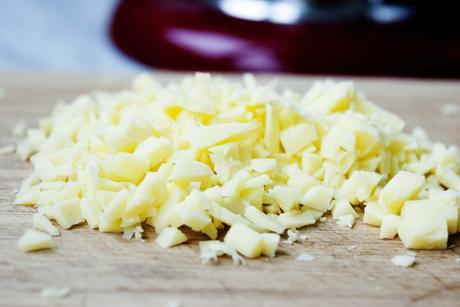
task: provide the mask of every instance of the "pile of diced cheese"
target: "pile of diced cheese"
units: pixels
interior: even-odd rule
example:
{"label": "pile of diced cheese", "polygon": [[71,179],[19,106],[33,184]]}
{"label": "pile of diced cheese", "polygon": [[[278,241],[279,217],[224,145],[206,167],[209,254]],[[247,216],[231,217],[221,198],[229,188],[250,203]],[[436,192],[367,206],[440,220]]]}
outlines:
{"label": "pile of diced cheese", "polygon": [[[455,234],[459,228],[460,155],[456,147],[431,142],[422,129],[417,128],[411,134],[403,132],[404,122],[395,115],[376,106],[355,90],[352,82],[317,81],[304,95],[290,90],[277,91],[275,83],[259,85],[252,75],[244,75],[242,82],[236,82],[199,73],[178,83],[162,84],[149,75],[142,75],[135,80],[132,89],[114,93],[96,93],[81,96],[71,103],[58,105],[50,117],[39,120],[39,128],[29,129],[17,148],[18,154],[25,160],[29,159],[36,170],[23,182],[15,204],[36,206],[38,210],[33,219],[35,230],[27,231],[20,243],[24,251],[53,247],[52,237],[61,234],[55,223],[65,230],[82,223],[101,232],[118,232],[128,239],[133,237],[142,240],[143,227],[152,225],[158,235],[155,242],[166,248],[188,241],[183,229],[188,228],[210,238],[199,243],[203,260],[208,261],[224,254],[230,255],[237,264],[242,262],[240,254],[246,257],[274,256],[282,235],[287,231],[314,224],[328,212],[342,225],[352,227],[356,218],[363,216],[364,223],[380,227],[380,238],[391,239],[398,235],[405,247],[416,249],[446,248],[449,234]],[[223,240],[217,240],[219,232]]]}

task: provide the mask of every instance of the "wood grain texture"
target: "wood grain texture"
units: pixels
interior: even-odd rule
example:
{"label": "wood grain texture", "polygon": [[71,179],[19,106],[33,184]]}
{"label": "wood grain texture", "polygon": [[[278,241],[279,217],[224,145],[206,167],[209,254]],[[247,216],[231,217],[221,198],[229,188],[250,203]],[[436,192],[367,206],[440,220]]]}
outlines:
{"label": "wood grain texture", "polygon": [[[151,229],[146,230],[146,243],[126,241],[116,234],[103,234],[90,230],[85,226],[76,227],[56,239],[57,250],[23,254],[17,247],[17,240],[32,223],[33,209],[14,206],[12,192],[30,171],[32,167],[13,156],[2,156],[0,162],[0,306],[167,306],[176,302],[183,306],[296,306],[309,304],[313,306],[388,306],[411,305],[460,306],[460,264],[455,262],[460,253],[460,241],[458,237],[452,238],[450,243],[459,245],[443,251],[418,251],[417,264],[411,268],[396,267],[389,262],[392,256],[407,252],[399,241],[378,240],[378,229],[359,223],[351,230],[341,228],[331,221],[303,229],[312,239],[291,246],[283,245],[275,259],[248,260],[246,266],[233,267],[230,259],[223,258],[217,265],[204,265],[200,264],[198,247],[195,243],[200,237],[194,235],[190,243],[168,250],[163,250],[153,243],[155,235]],[[460,145],[460,122],[456,116],[446,117],[440,113],[440,107],[446,103],[460,104],[460,82],[446,81],[425,81],[394,79],[356,79],[357,86],[381,106],[399,114],[407,121],[409,128],[418,125],[424,126],[434,140]],[[37,117],[47,115],[58,100],[67,101],[79,94],[98,89],[113,90],[128,85],[127,77],[66,75],[30,75],[0,74],[0,87],[6,89],[6,95],[0,99],[0,146],[11,144],[13,140],[10,132],[13,125],[22,119],[33,125]],[[284,76],[280,80],[280,86],[305,91],[313,78]],[[69,286],[72,292],[65,298],[50,300],[40,296],[41,288]],[[294,260],[302,252],[312,253],[316,258],[309,263],[299,263]],[[158,74],[159,78],[166,79],[177,78],[172,74]],[[346,247],[357,245],[352,251]]]}

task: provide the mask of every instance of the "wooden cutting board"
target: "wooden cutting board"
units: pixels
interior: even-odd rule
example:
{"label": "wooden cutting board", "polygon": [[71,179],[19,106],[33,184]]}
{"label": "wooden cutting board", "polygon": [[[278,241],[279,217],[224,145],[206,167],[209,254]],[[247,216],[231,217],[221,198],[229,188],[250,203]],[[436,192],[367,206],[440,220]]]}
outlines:
{"label": "wooden cutting board", "polygon": [[[248,260],[245,266],[233,266],[230,259],[221,259],[218,264],[201,265],[195,235],[190,243],[168,250],[163,250],[153,243],[155,235],[151,229],[147,229],[144,243],[126,241],[116,234],[103,234],[90,230],[83,226],[67,231],[56,239],[57,250],[24,254],[17,247],[17,240],[30,225],[34,209],[14,206],[12,192],[31,171],[31,166],[12,156],[2,156],[0,160],[0,306],[135,306],[139,305],[160,306],[263,306],[296,306],[309,304],[313,306],[386,306],[405,305],[460,306],[460,263],[456,262],[460,255],[460,241],[457,236],[451,239],[452,248],[440,251],[418,251],[416,266],[409,268],[395,267],[390,260],[392,256],[407,253],[400,241],[384,241],[378,239],[378,229],[359,223],[351,230],[341,228],[331,220],[302,230],[312,237],[308,241],[290,246],[283,244],[275,259]],[[373,79],[356,79],[357,86],[380,105],[398,114],[407,121],[409,129],[416,125],[424,126],[433,139],[460,146],[460,122],[458,116],[445,116],[440,113],[441,105],[448,103],[460,104],[460,82],[446,81],[427,81],[377,78]],[[0,87],[4,89],[0,104],[0,146],[14,143],[10,133],[12,126],[22,119],[33,125],[37,117],[47,115],[57,101],[68,101],[77,95],[98,89],[113,90],[128,85],[127,77],[67,75],[27,75],[1,74]],[[281,86],[299,90],[306,90],[314,78],[306,77],[278,76]],[[41,297],[40,292],[44,287],[71,287],[68,297],[52,300]],[[310,263],[299,263],[294,260],[303,251],[316,256]],[[172,79],[179,75],[157,74],[160,79]]]}

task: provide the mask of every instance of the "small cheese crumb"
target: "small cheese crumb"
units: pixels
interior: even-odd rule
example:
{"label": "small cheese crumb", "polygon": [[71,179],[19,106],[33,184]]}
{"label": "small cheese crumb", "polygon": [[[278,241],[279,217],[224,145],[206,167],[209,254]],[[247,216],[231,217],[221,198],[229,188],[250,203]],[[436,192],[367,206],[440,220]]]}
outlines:
{"label": "small cheese crumb", "polygon": [[285,243],[291,245],[297,241],[298,241],[299,237],[299,233],[298,231],[289,229],[287,232],[288,238],[288,239],[283,241],[283,243]]}
{"label": "small cheese crumb", "polygon": [[244,259],[240,256],[234,248],[230,246],[223,242],[216,240],[211,240],[207,241],[199,241],[200,253],[200,257],[203,265],[211,261],[217,262],[217,258],[220,256],[225,255],[232,257],[233,263],[235,265],[244,265],[245,263]]}
{"label": "small cheese crumb", "polygon": [[308,262],[312,261],[315,257],[312,255],[308,253],[302,253],[298,256],[297,256],[295,260],[298,262]]}
{"label": "small cheese crumb", "polygon": [[460,264],[460,257],[457,257],[459,258],[455,258],[457,259],[455,260],[457,264]]}
{"label": "small cheese crumb", "polygon": [[187,237],[184,235],[182,231],[176,228],[170,227],[166,227],[160,234],[157,238],[156,241],[160,246],[164,248],[168,248],[182,243],[186,241],[187,241]]}
{"label": "small cheese crumb", "polygon": [[56,299],[63,298],[69,295],[71,291],[71,288],[69,287],[50,287],[46,288],[43,288],[41,291],[41,295],[43,298],[50,299]]}
{"label": "small cheese crumb", "polygon": [[356,245],[352,245],[345,248],[349,251],[350,251],[354,250],[356,247]]}
{"label": "small cheese crumb", "polygon": [[20,138],[22,138],[26,136],[27,128],[27,124],[23,121],[20,122],[14,125],[12,132],[13,136]]}
{"label": "small cheese crumb", "polygon": [[444,104],[441,108],[441,114],[448,116],[451,116],[460,115],[460,105],[451,103],[446,103],[448,104]]}
{"label": "small cheese crumb", "polygon": [[9,145],[1,147],[0,148],[0,156],[8,155],[13,154],[14,154],[16,149],[15,145]]}
{"label": "small cheese crumb", "polygon": [[352,228],[355,222],[354,218],[351,214],[349,215],[340,216],[337,220],[337,224],[342,227],[345,227]]}
{"label": "small cheese crumb", "polygon": [[20,238],[19,243],[20,248],[25,252],[41,250],[46,249],[51,249],[55,247],[52,237],[49,234],[34,230],[27,230],[24,235]]}
{"label": "small cheese crumb", "polygon": [[398,255],[391,258],[391,261],[394,265],[404,267],[409,267],[414,265],[416,260],[416,258],[414,254],[408,254],[406,255]]}

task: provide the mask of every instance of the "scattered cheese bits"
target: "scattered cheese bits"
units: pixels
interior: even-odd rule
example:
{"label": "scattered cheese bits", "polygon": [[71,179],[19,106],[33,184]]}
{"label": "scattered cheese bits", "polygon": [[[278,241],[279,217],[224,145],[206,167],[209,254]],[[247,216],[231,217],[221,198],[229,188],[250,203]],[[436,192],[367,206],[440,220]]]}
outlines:
{"label": "scattered cheese bits", "polygon": [[228,256],[232,257],[233,263],[235,265],[245,264],[244,260],[237,252],[234,248],[230,246],[223,242],[215,240],[209,241],[199,241],[200,253],[200,257],[203,264],[205,264],[212,260],[217,263],[217,257],[224,255],[228,255]]}
{"label": "scattered cheese bits", "polygon": [[414,265],[416,260],[416,259],[415,255],[411,254],[407,254],[409,255],[398,255],[391,258],[391,262],[396,266],[406,267],[410,267]]}
{"label": "scattered cheese bits", "polygon": [[52,238],[49,234],[34,230],[27,230],[24,235],[20,238],[19,243],[19,247],[25,252],[41,250],[48,249],[53,249],[55,246]]}
{"label": "scattered cheese bits", "polygon": [[5,145],[7,146],[0,147],[0,156],[3,156],[13,154],[15,153],[16,149],[15,145]]}
{"label": "scattered cheese bits", "polygon": [[[446,248],[449,234],[457,233],[459,229],[460,154],[458,148],[431,142],[420,127],[409,133],[403,132],[404,121],[375,105],[354,89],[353,82],[334,82],[330,80],[318,82],[304,95],[276,91],[273,84],[261,85],[250,75],[245,76],[242,83],[201,73],[177,83],[163,84],[146,74],[136,79],[131,90],[114,93],[98,93],[80,96],[71,103],[58,105],[50,116],[39,121],[38,128],[27,129],[23,124],[15,130],[16,137],[23,139],[17,143],[16,152],[23,160],[30,160],[35,170],[22,184],[15,200],[15,204],[36,206],[38,212],[34,217],[34,227],[53,235],[60,233],[51,220],[64,229],[86,222],[90,228],[105,232],[121,232],[126,239],[134,238],[141,241],[145,224],[153,226],[158,235],[156,243],[166,248],[185,242],[187,238],[178,228],[185,227],[208,236],[212,241],[200,242],[203,263],[225,254],[231,256],[235,263],[242,263],[240,253],[246,257],[275,256],[280,238],[287,230],[288,242],[294,242],[299,238],[296,229],[327,220],[324,215],[330,212],[339,225],[351,228],[364,209],[363,223],[381,227],[380,238],[388,239],[398,236],[407,248]],[[53,247],[49,234],[34,231],[26,233],[22,241],[25,250]],[[220,231],[225,242],[216,241]]]}

